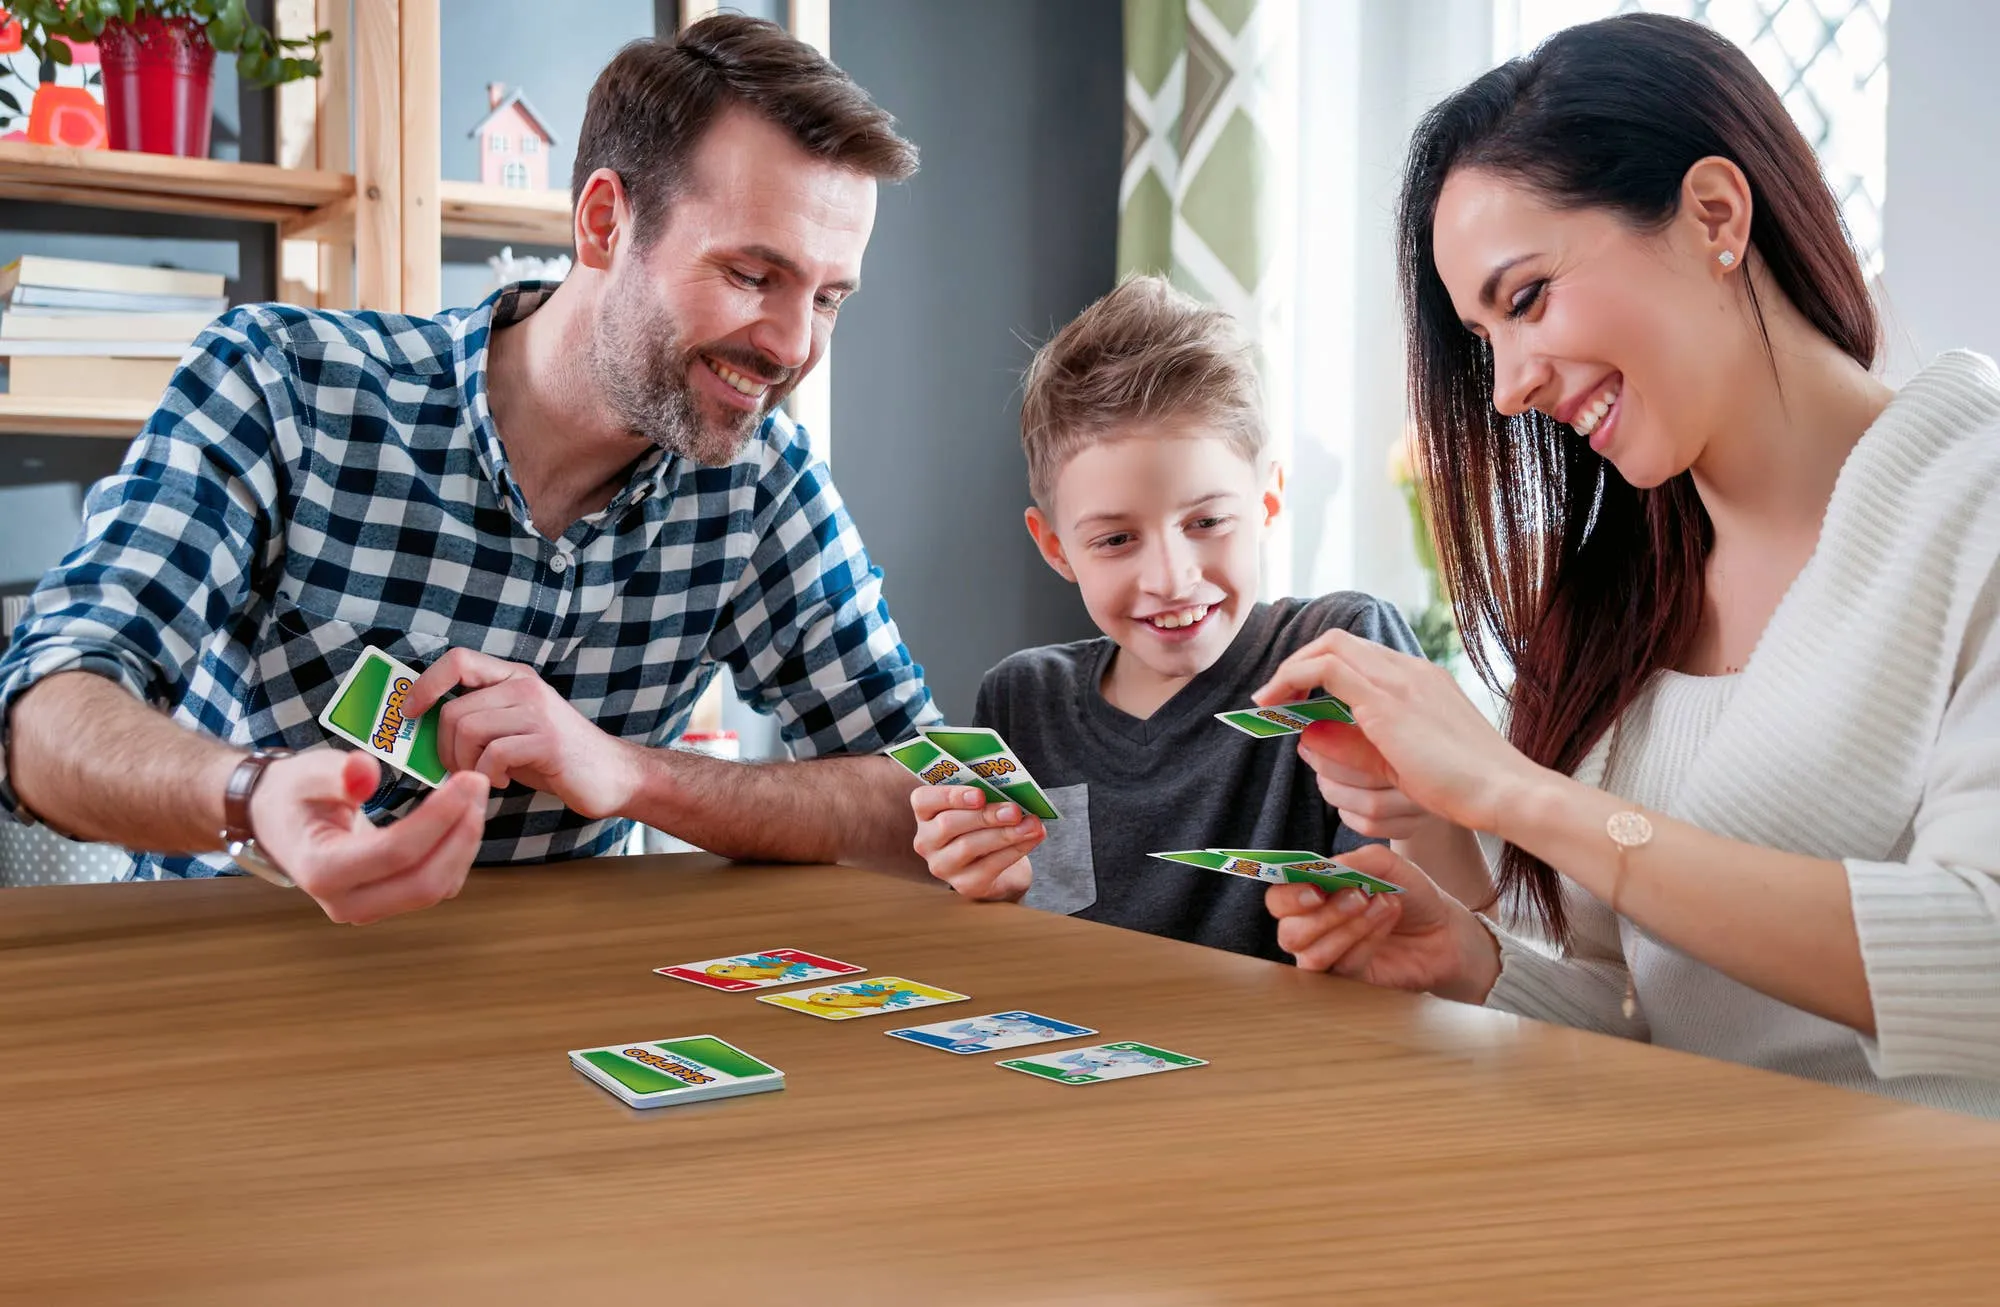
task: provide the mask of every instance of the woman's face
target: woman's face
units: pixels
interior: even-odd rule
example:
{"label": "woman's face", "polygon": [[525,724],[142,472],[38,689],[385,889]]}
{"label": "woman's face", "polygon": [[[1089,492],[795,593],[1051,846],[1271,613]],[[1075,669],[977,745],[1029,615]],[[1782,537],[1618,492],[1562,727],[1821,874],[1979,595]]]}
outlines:
{"label": "woman's face", "polygon": [[1736,287],[1709,249],[1715,234],[1697,217],[1682,215],[1657,232],[1636,231],[1619,215],[1604,209],[1556,210],[1520,183],[1477,169],[1459,169],[1443,185],[1434,221],[1432,255],[1465,328],[1489,342],[1494,356],[1494,406],[1505,416],[1536,409],[1571,427],[1636,487],[1654,487],[1693,465],[1712,435],[1728,421],[1744,339]]}

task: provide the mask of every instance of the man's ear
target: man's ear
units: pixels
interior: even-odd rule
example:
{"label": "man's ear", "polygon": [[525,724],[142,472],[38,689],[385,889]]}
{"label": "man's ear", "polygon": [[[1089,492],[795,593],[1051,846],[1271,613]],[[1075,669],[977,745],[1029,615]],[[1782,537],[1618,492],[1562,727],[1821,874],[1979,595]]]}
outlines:
{"label": "man's ear", "polygon": [[1046,514],[1038,506],[1032,506],[1025,510],[1024,518],[1027,529],[1047,565],[1073,585],[1077,579],[1066,557],[1062,544]]}
{"label": "man's ear", "polygon": [[575,204],[572,232],[577,264],[601,271],[608,270],[618,246],[631,238],[632,213],[619,175],[610,168],[599,168],[586,177]]}
{"label": "man's ear", "polygon": [[1287,482],[1286,468],[1280,460],[1272,459],[1262,500],[1266,516],[1264,526],[1270,526],[1282,513]]}

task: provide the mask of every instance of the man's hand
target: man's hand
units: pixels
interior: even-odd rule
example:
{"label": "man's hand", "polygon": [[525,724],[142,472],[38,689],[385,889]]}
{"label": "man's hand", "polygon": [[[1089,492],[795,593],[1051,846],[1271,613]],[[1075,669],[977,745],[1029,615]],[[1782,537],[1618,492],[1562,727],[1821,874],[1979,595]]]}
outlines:
{"label": "man's hand", "polygon": [[380,764],[368,755],[322,748],[272,763],[252,795],[251,824],[259,845],[296,884],[318,902],[332,921],[361,924],[432,905],[459,893],[481,842],[489,786],[477,771],[453,775],[403,819],[379,829],[362,813],[362,806],[379,786]]}
{"label": "man's hand", "polygon": [[439,756],[448,772],[480,772],[497,790],[515,780],[560,798],[569,809],[591,819],[623,815],[630,809],[640,782],[641,748],[613,737],[585,718],[531,668],[460,647],[449,651],[419,676],[406,699],[405,714],[416,719],[456,688],[467,691],[444,705],[440,715]]}

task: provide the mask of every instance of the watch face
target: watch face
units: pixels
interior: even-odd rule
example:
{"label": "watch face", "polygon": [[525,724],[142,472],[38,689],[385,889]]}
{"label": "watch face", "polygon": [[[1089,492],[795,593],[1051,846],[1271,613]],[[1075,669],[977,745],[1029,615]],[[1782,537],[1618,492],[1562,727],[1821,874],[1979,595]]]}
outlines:
{"label": "watch face", "polygon": [[227,847],[226,852],[239,868],[250,874],[283,888],[295,888],[295,883],[278,868],[256,845],[254,841],[232,841]]}

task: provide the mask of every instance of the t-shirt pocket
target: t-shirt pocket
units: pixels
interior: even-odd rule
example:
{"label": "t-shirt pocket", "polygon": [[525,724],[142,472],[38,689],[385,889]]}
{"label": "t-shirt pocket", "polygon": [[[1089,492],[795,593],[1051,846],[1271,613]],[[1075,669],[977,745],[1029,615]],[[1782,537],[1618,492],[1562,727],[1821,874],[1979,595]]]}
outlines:
{"label": "t-shirt pocket", "polygon": [[1087,784],[1046,789],[1049,800],[1062,815],[1046,825],[1047,836],[1043,844],[1032,853],[1033,879],[1022,901],[1028,907],[1069,916],[1094,905],[1098,894],[1093,862]]}

